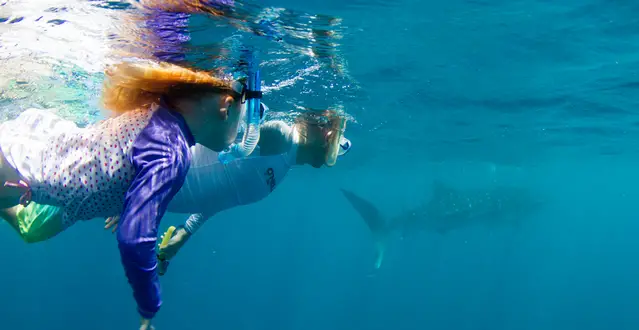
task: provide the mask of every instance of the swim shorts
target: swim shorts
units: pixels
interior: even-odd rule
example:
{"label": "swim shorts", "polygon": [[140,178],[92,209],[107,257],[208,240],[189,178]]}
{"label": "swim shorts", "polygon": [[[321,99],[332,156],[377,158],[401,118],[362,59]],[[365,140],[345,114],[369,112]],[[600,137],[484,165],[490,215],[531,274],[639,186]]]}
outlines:
{"label": "swim shorts", "polygon": [[18,226],[21,237],[28,243],[33,243],[43,241],[55,236],[64,230],[61,208],[54,206],[43,204],[39,204],[32,202],[25,207],[20,204],[16,213]]}

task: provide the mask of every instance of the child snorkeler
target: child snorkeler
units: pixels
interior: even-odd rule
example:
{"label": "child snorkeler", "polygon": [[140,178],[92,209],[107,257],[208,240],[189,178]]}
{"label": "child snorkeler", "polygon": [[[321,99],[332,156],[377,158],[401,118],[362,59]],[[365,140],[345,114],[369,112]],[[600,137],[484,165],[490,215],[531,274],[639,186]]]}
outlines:
{"label": "child snorkeler", "polygon": [[52,228],[60,232],[78,221],[120,214],[120,226],[117,237],[123,264],[142,318],[140,330],[151,329],[151,320],[159,309],[161,304],[155,247],[159,223],[169,203],[183,184],[191,163],[190,149],[196,142],[215,151],[221,151],[236,139],[243,106],[249,95],[256,98],[259,94],[251,93],[242,82],[224,80],[210,75],[170,64],[148,63],[144,64],[123,63],[107,70],[103,95],[105,108],[114,113],[113,117],[92,126],[80,128],[48,111],[33,109],[25,110],[17,118],[0,124],[0,183],[0,201],[1,215],[20,233],[26,226],[18,222],[22,205],[29,211],[29,202],[61,207],[61,221]]}

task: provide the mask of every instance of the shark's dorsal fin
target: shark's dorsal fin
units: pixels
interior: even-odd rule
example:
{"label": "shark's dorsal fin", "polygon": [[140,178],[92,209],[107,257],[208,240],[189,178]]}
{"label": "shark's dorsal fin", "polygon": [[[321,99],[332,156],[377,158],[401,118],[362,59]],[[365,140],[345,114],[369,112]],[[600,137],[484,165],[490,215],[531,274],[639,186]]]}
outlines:
{"label": "shark's dorsal fin", "polygon": [[445,196],[449,196],[456,193],[456,190],[455,190],[450,186],[439,180],[434,180],[433,183],[433,199],[444,198]]}
{"label": "shark's dorsal fin", "polygon": [[450,186],[436,179],[433,183],[433,193],[431,201],[436,202],[446,202],[451,200],[457,198],[458,192]]}
{"label": "shark's dorsal fin", "polygon": [[381,216],[379,211],[375,205],[368,201],[349,191],[344,189],[340,189],[343,194],[353,207],[360,215],[366,223],[369,228],[373,234],[378,234],[384,232],[386,228],[386,223]]}
{"label": "shark's dorsal fin", "polygon": [[440,216],[438,217],[447,216],[451,210],[447,209],[452,205],[455,205],[460,197],[459,192],[450,186],[436,179],[433,183],[433,191],[432,196],[429,202],[427,207],[429,211],[428,213],[435,217]]}

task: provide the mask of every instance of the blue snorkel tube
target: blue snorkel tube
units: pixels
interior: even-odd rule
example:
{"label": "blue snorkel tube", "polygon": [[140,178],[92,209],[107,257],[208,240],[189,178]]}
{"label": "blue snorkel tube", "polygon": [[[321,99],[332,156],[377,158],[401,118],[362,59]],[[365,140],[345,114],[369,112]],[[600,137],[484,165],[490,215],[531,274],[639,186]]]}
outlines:
{"label": "blue snorkel tube", "polygon": [[260,136],[261,108],[261,100],[262,96],[259,66],[252,51],[247,51],[246,61],[248,77],[246,87],[246,125],[243,136],[241,141],[230,146],[223,151],[219,153],[218,158],[224,165],[234,159],[245,157],[251,154],[254,150],[259,140]]}

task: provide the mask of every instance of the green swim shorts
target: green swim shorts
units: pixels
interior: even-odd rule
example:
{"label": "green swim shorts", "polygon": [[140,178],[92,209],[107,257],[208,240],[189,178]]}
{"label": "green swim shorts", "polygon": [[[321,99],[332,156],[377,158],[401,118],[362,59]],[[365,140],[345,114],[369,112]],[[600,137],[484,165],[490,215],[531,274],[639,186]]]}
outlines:
{"label": "green swim shorts", "polygon": [[21,237],[28,243],[33,243],[43,241],[53,237],[63,231],[62,213],[59,207],[31,202],[25,207],[20,205],[16,213],[18,225]]}

